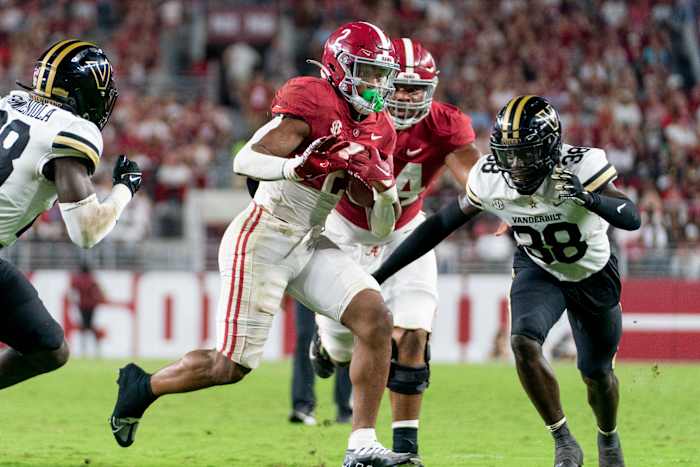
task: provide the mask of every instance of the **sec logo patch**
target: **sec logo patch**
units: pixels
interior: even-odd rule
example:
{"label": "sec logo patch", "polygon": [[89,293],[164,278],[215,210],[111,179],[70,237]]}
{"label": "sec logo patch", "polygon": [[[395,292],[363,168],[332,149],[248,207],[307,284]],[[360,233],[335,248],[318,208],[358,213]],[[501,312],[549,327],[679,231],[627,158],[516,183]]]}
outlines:
{"label": "sec logo patch", "polygon": [[342,122],[339,120],[334,120],[332,123],[330,130],[331,135],[335,136],[339,136],[341,134],[342,128]]}

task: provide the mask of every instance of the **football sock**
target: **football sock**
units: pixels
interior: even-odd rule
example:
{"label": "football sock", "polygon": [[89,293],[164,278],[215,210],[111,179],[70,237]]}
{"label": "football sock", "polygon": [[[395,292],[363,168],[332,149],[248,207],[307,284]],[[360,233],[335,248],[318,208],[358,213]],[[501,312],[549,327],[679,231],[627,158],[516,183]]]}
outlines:
{"label": "football sock", "polygon": [[393,436],[393,452],[418,454],[418,430],[419,420],[404,420],[400,421],[392,422]]}
{"label": "football sock", "polygon": [[599,429],[598,431],[597,440],[598,446],[602,448],[618,448],[620,445],[620,440],[616,428],[609,432],[605,432]]}
{"label": "football sock", "polygon": [[351,433],[348,444],[348,449],[352,450],[356,450],[361,448],[370,446],[377,441],[375,429],[373,428],[363,428],[354,431]]}
{"label": "football sock", "polygon": [[573,437],[570,432],[567,424],[566,417],[563,417],[562,419],[554,424],[545,426],[551,432],[553,437],[555,441],[555,445],[557,446],[566,444],[570,444],[571,440]]}
{"label": "football sock", "polygon": [[551,425],[546,425],[546,427],[551,433],[555,433],[558,430],[563,426],[566,425],[567,419],[566,421],[566,417],[563,417],[562,419],[555,423]]}
{"label": "football sock", "polygon": [[150,385],[151,375],[145,372],[142,377],[140,377],[135,387],[137,396],[133,402],[134,402],[131,412],[132,416],[140,418],[146,410],[157,398],[153,393]]}
{"label": "football sock", "polygon": [[617,433],[617,427],[616,427],[612,430],[608,432],[604,431],[598,427],[598,433],[604,436],[612,436]]}
{"label": "football sock", "polygon": [[140,383],[141,387],[142,394],[144,395],[144,398],[148,405],[149,405],[158,398],[153,394],[150,382],[151,380],[151,374],[146,373],[146,375],[142,379]]}

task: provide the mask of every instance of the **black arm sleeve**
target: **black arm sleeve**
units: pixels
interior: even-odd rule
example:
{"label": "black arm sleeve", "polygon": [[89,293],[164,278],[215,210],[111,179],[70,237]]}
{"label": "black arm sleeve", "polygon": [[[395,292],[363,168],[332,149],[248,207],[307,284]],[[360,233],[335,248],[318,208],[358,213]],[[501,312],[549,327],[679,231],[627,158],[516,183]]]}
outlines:
{"label": "black arm sleeve", "polygon": [[630,231],[639,229],[641,224],[641,218],[637,207],[631,200],[625,197],[617,197],[596,193],[589,193],[590,197],[585,206],[592,212],[596,213],[614,227]]}
{"label": "black arm sleeve", "polygon": [[384,261],[379,269],[372,276],[381,284],[395,273],[431,250],[451,233],[482,211],[478,209],[465,205],[464,212],[459,199],[456,199],[428,218],[408,236],[390,256]]}

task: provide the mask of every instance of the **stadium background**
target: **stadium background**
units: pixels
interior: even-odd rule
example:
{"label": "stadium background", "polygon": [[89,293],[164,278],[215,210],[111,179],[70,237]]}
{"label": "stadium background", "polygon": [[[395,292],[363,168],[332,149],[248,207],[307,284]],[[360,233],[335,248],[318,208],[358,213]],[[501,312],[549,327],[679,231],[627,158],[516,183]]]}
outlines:
{"label": "stadium background", "polygon": [[[30,275],[46,304],[65,327],[74,357],[65,368],[2,392],[0,399],[0,466],[9,466],[283,466],[339,466],[348,427],[325,422],[314,428],[287,424],[289,380],[293,325],[288,312],[278,316],[267,350],[268,359],[242,386],[218,388],[162,400],[141,426],[138,444],[126,451],[116,446],[104,422],[114,402],[116,368],[133,357],[151,371],[193,347],[210,344],[217,293],[216,253],[223,228],[248,201],[243,182],[231,172],[232,154],[260,123],[265,121],[273,91],[290,76],[316,72],[304,59],[318,57],[324,39],[339,23],[362,18],[381,25],[392,36],[408,35],[424,42],[437,57],[441,72],[436,98],[456,104],[472,117],[481,151],[487,151],[488,132],[495,112],[512,94],[545,94],[561,111],[566,142],[604,147],[621,175],[618,183],[639,203],[644,219],[640,232],[611,232],[625,275],[625,332],[619,357],[642,361],[618,364],[622,395],[620,420],[628,463],[634,467],[698,465],[697,378],[700,355],[700,262],[699,233],[700,91],[699,14],[698,0],[501,0],[461,1],[435,0],[123,1],[113,0],[0,0],[0,95],[14,88],[14,80],[30,81],[33,61],[54,40],[75,36],[99,42],[114,63],[120,95],[115,112],[104,133],[105,153],[96,180],[105,193],[115,155],[125,151],[145,169],[144,186],[110,236],[93,250],[81,251],[68,241],[58,210],[48,211],[18,243],[0,253]],[[436,363],[421,422],[421,446],[430,466],[535,467],[551,464],[551,444],[520,386],[508,356],[506,295],[512,243],[505,237],[493,237],[496,221],[483,217],[439,247],[441,307],[433,343]],[[567,413],[590,462],[595,464],[595,434],[584,388],[572,363],[566,322],[552,332],[547,351],[554,358]],[[99,306],[96,319],[103,336],[103,360],[83,359],[76,307],[68,290],[70,277],[84,260],[93,266],[108,302]],[[317,389],[319,421],[334,419],[330,383],[321,380]],[[446,178],[433,190],[427,204],[433,210],[460,190]],[[378,427],[381,440],[390,440],[388,401],[384,401]],[[694,360],[688,366],[666,360]]]}
{"label": "stadium background", "polygon": [[[471,116],[481,151],[488,151],[488,133],[495,111],[514,93],[545,94],[561,112],[567,143],[603,147],[621,175],[617,183],[640,205],[644,226],[637,232],[612,231],[611,236],[622,262],[627,284],[624,301],[626,333],[619,357],[700,359],[699,240],[700,188],[700,56],[698,52],[698,3],[689,1],[519,1],[485,2],[413,1],[318,1],[235,2],[215,1],[3,1],[0,18],[0,91],[8,92],[16,78],[28,82],[34,60],[49,42],[64,37],[81,37],[99,42],[114,62],[120,95],[115,113],[104,132],[105,154],[95,178],[103,192],[110,188],[110,168],[117,153],[128,153],[144,168],[144,187],[109,238],[92,251],[79,252],[68,240],[57,208],[45,213],[19,243],[2,254],[33,275],[45,301],[71,334],[74,313],[67,286],[69,274],[85,261],[100,271],[122,271],[102,274],[108,302],[102,306],[96,322],[104,329],[106,355],[174,356],[191,347],[211,344],[213,312],[218,288],[215,270],[219,237],[229,221],[249,201],[242,179],[231,172],[232,154],[267,117],[273,91],[292,75],[317,73],[305,60],[319,56],[324,39],[339,23],[360,17],[381,25],[392,36],[408,35],[422,41],[436,56],[441,72],[436,98],[455,104]],[[483,360],[509,352],[503,342],[508,320],[505,299],[512,242],[506,236],[494,237],[495,219],[484,218],[461,230],[438,249],[441,273],[441,312],[436,331],[436,360]],[[293,326],[287,313],[279,318],[267,354],[274,359],[290,352]],[[460,190],[446,178],[436,185],[426,205],[433,210]],[[549,340],[567,354],[565,326]]]}
{"label": "stadium background", "polygon": [[[488,151],[488,132],[496,110],[512,95],[524,93],[544,94],[560,111],[567,143],[603,147],[620,174],[618,184],[640,205],[644,224],[638,232],[610,232],[625,273],[625,335],[619,357],[654,359],[700,359],[700,88],[699,3],[692,1],[463,1],[218,1],[0,0],[0,92],[12,90],[15,79],[30,81],[33,62],[49,43],[63,37],[80,37],[98,42],[113,61],[120,95],[115,112],[104,132],[105,152],[95,179],[103,193],[110,189],[110,169],[117,154],[126,153],[144,167],[144,186],[111,235],[92,251],[80,251],[69,242],[57,208],[44,213],[19,243],[1,253],[31,275],[48,306],[67,329],[73,343],[81,337],[71,331],[76,314],[67,289],[70,274],[85,260],[95,268],[108,300],[98,309],[97,322],[104,332],[104,355],[172,357],[193,346],[211,344],[218,285],[216,254],[223,228],[249,200],[242,179],[231,173],[232,158],[238,148],[269,115],[268,108],[275,89],[291,76],[317,73],[305,60],[318,57],[325,38],[337,25],[357,17],[377,23],[393,37],[408,35],[421,41],[435,54],[441,71],[436,98],[455,104],[471,116],[481,151]],[[506,356],[507,307],[505,300],[512,243],[508,236],[493,237],[498,222],[485,216],[438,247],[442,298],[436,333],[435,359],[479,361]],[[277,319],[267,356],[275,359],[291,352],[293,326],[289,312]],[[445,177],[432,191],[426,205],[433,210],[461,189]],[[550,341],[556,356],[571,354],[564,324]]]}
{"label": "stadium background", "polygon": [[[337,25],[357,17],[378,23],[393,37],[408,35],[422,41],[436,56],[441,72],[436,98],[456,105],[471,116],[481,151],[488,151],[488,134],[496,110],[513,94],[544,94],[560,111],[567,143],[603,147],[621,175],[617,183],[640,205],[644,224],[638,232],[610,232],[628,285],[625,290],[626,331],[620,358],[700,358],[700,247],[700,98],[699,5],[693,1],[463,1],[219,1],[4,0],[0,2],[0,92],[12,90],[15,79],[29,81],[34,59],[55,39],[75,36],[99,42],[114,62],[120,95],[114,115],[104,132],[105,152],[95,179],[103,193],[109,189],[111,164],[118,153],[130,154],[144,169],[144,186],[110,237],[93,250],[80,252],[68,240],[57,207],[42,215],[21,241],[1,254],[38,278],[53,277],[37,283],[51,310],[70,331],[74,308],[67,298],[67,277],[85,260],[99,271],[121,271],[103,277],[108,303],[100,308],[96,323],[104,330],[106,355],[122,356],[151,349],[147,356],[174,356],[193,345],[209,345],[216,297],[216,254],[223,229],[248,201],[243,180],[231,172],[233,153],[269,115],[269,104],[275,89],[293,75],[317,73],[305,60],[319,56],[325,38]],[[485,217],[458,232],[438,249],[443,294],[435,341],[445,343],[433,354],[437,360],[480,360],[509,353],[504,341],[508,319],[505,301],[512,243],[507,236],[493,237],[497,222]],[[288,313],[279,318],[267,356],[279,357],[290,352],[292,324]],[[433,210],[461,189],[445,178],[433,188],[426,205]],[[142,274],[157,284],[144,300],[137,297]],[[567,348],[565,324],[559,340],[554,335],[549,344]],[[114,287],[111,282],[125,278],[134,289]],[[472,295],[482,282],[494,292]],[[188,286],[174,288],[171,273]],[[126,332],[130,345],[118,348]]]}

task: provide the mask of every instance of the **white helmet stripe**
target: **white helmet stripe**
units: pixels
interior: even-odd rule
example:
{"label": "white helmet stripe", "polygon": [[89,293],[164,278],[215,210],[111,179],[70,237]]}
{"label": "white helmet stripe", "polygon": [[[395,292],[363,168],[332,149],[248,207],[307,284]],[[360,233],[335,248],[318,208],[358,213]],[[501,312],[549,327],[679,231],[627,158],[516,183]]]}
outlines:
{"label": "white helmet stripe", "polygon": [[382,47],[387,49],[391,49],[391,44],[389,40],[383,31],[379,28],[371,23],[367,22],[360,22],[367,25],[371,27],[376,32],[380,39]]}
{"label": "white helmet stripe", "polygon": [[402,38],[405,56],[405,65],[407,73],[414,73],[414,60],[415,62],[414,55],[413,46],[412,42],[410,38]]}

